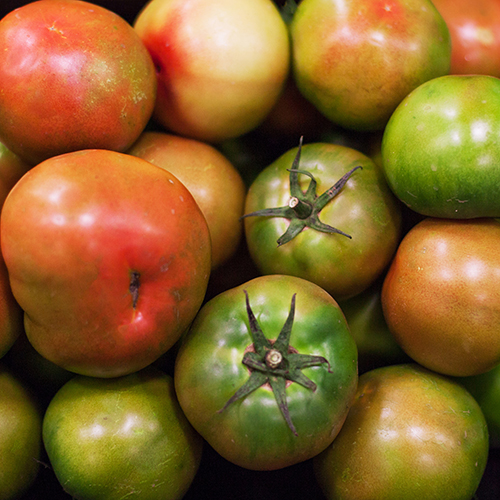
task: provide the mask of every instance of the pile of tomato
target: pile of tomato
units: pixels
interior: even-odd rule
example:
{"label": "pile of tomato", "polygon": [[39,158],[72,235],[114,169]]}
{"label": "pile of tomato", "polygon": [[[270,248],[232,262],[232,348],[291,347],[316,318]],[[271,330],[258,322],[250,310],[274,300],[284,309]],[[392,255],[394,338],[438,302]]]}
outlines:
{"label": "pile of tomato", "polygon": [[500,496],[500,119],[500,5],[489,0],[132,0],[7,0],[0,11],[0,499],[204,499],[411,500],[491,500]]}

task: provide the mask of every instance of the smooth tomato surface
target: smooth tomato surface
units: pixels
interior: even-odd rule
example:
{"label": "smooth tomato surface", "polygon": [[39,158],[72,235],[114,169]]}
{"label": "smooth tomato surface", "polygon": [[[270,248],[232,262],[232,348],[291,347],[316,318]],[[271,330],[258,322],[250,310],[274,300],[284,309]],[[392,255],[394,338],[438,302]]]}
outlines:
{"label": "smooth tomato surface", "polygon": [[124,151],[138,138],[151,116],[156,98],[156,78],[153,63],[149,54],[135,31],[125,20],[109,10],[91,3],[75,0],[43,0],[29,3],[7,14],[0,23],[0,139],[11,150],[33,165],[52,156],[81,149],[98,148]]}
{"label": "smooth tomato surface", "polygon": [[[295,277],[275,275],[259,277],[218,295],[203,306],[182,342],[176,359],[174,378],[177,393],[182,409],[194,427],[219,454],[236,465],[253,470],[276,470],[308,459],[320,452],[334,439],[343,424],[357,385],[357,349],[341,310],[332,297],[315,284]],[[269,384],[265,384],[220,411],[237,390],[249,379],[250,371],[242,362],[244,356],[254,345],[245,304],[245,289],[254,314],[264,334],[269,340],[276,341],[289,314],[292,295],[296,294],[295,316],[290,337],[289,352],[322,356],[329,362],[330,372],[327,363],[304,368],[301,373],[317,385],[314,391],[295,382],[286,383],[286,400],[296,435],[287,424]]]}
{"label": "smooth tomato surface", "polygon": [[1,224],[2,250],[8,270],[13,294],[25,313],[25,328],[29,340],[42,355],[66,369],[82,374],[105,377],[123,375],[144,367],[152,362],[172,346],[191,322],[203,300],[210,272],[210,235],[204,216],[187,188],[170,173],[134,156],[103,150],[87,150],[54,157],[39,164],[28,172],[9,194],[2,211]]}
{"label": "smooth tomato surface", "polygon": [[156,67],[158,84],[158,92],[154,116],[161,125],[178,134],[211,142],[216,142],[241,135],[253,129],[262,121],[278,99],[289,72],[289,40],[287,28],[274,3],[268,0],[150,0],[138,15],[134,23],[134,27],[151,54]]}
{"label": "smooth tomato surface", "polygon": [[42,416],[33,396],[19,380],[2,364],[0,368],[0,465],[1,469],[0,480],[0,498],[7,500],[18,498],[30,487],[35,480],[40,466],[42,437]]}
{"label": "smooth tomato surface", "polygon": [[497,139],[500,133],[500,79],[483,75],[448,75],[425,83],[408,95],[394,112],[384,132],[381,147],[383,168],[389,185],[398,198],[414,211],[426,216],[450,218],[498,217],[500,213],[500,172],[498,165],[500,158],[500,143]]}
{"label": "smooth tomato surface", "polygon": [[294,77],[301,92],[331,121],[344,127],[359,130],[381,130],[400,101],[412,90],[427,80],[449,73],[451,53],[451,42],[448,29],[442,17],[429,0],[303,0],[299,4],[290,26],[292,42],[293,66]]}
{"label": "smooth tomato surface", "polygon": [[492,219],[456,220],[427,218],[415,226],[406,234],[397,251],[384,281],[382,292],[382,305],[387,323],[396,340],[411,358],[430,369],[449,375],[468,376],[486,372],[500,363],[500,254],[498,250],[500,242],[500,221]]}
{"label": "smooth tomato surface", "polygon": [[[388,187],[381,171],[370,158],[356,150],[345,146],[326,143],[309,143],[302,147],[299,169],[311,173],[317,182],[317,196],[323,194],[351,169],[358,166],[363,168],[354,172],[337,196],[330,200],[319,214],[320,221],[347,233],[351,238],[341,234],[330,234],[307,227],[290,241],[278,247],[277,240],[285,233],[291,221],[284,217],[251,216],[245,218],[245,233],[250,254],[262,274],[288,274],[309,280],[317,284],[333,295],[336,300],[344,300],[362,292],[380,275],[391,259],[399,241],[401,225],[400,206]],[[245,206],[245,215],[262,209],[286,206],[291,198],[289,172],[298,149],[293,147],[264,169],[253,182],[248,191]],[[299,180],[301,189],[306,191],[311,179],[301,173]]]}
{"label": "smooth tomato surface", "polygon": [[243,213],[246,188],[239,172],[225,156],[209,144],[196,140],[165,133],[145,131],[140,137],[127,152],[127,153],[144,159],[172,173],[186,186],[199,206],[205,217],[210,231],[212,247],[212,269],[217,268],[227,261],[235,252],[241,240],[243,229],[243,225],[240,219]]}
{"label": "smooth tomato surface", "polygon": [[500,77],[500,5],[499,1],[483,0],[433,0],[433,3],[443,17],[449,29],[452,42],[451,65],[450,74],[482,74]]}
{"label": "smooth tomato surface", "polygon": [[404,364],[378,368],[360,376],[357,394],[343,428],[330,447],[315,459],[317,477],[328,500],[411,500],[469,500],[473,497],[484,472],[488,455],[488,431],[484,416],[477,402],[459,383],[415,364]]}
{"label": "smooth tomato surface", "polygon": [[134,497],[149,500],[165,499],[180,500],[188,489],[198,469],[202,451],[202,439],[192,428],[180,408],[176,398],[171,377],[154,368],[148,368],[137,373],[110,379],[76,376],[65,384],[56,394],[48,406],[43,421],[43,441],[52,467],[64,490],[74,498],[87,498],[113,500]]}

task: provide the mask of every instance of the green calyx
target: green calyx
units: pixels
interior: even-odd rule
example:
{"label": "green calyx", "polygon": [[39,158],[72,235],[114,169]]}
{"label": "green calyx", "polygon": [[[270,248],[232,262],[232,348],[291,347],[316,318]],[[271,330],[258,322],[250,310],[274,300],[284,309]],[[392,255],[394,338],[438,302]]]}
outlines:
{"label": "green calyx", "polygon": [[273,342],[267,339],[261,329],[250,306],[248,295],[245,289],[246,305],[254,351],[245,352],[242,363],[250,369],[250,376],[246,383],[238,389],[234,395],[229,399],[219,413],[223,411],[234,402],[246,396],[264,384],[269,383],[279,408],[287,424],[294,435],[298,435],[289,413],[286,396],[286,388],[287,380],[295,382],[312,391],[316,391],[316,384],[303,374],[301,370],[307,367],[318,366],[324,363],[328,364],[328,372],[332,373],[329,362],[323,356],[300,354],[290,348],[290,339],[294,318],[296,293],[292,297],[290,311],[277,339]]}
{"label": "green calyx", "polygon": [[[299,169],[302,146],[302,138],[301,136],[299,147],[291,168],[289,169],[290,195],[288,205],[280,207],[263,209],[243,215],[242,218],[254,216],[282,217],[289,219],[290,223],[286,231],[277,241],[278,247],[290,241],[306,227],[325,233],[336,233],[351,238],[351,236],[338,229],[320,221],[319,216],[321,211],[341,190],[355,171],[363,168],[357,165],[344,175],[330,188],[322,194],[318,196],[316,192],[317,183],[313,175],[307,171]],[[311,180],[305,193],[302,190],[299,183],[299,174],[308,176]]]}

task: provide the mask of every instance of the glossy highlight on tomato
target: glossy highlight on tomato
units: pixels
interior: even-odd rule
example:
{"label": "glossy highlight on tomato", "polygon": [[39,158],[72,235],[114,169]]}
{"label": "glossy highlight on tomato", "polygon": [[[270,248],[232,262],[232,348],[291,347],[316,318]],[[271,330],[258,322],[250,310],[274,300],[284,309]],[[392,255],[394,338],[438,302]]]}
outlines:
{"label": "glossy highlight on tomato", "polygon": [[384,132],[382,143],[382,164],[389,185],[396,196],[412,210],[426,216],[463,219],[481,217],[498,217],[500,213],[500,171],[498,167],[500,156],[500,116],[498,112],[500,104],[500,79],[483,75],[447,75],[427,82],[410,93],[400,104],[393,114]]}
{"label": "glossy highlight on tomato", "polygon": [[[195,319],[188,333],[183,337],[175,363],[174,381],[181,406],[191,424],[222,457],[239,466],[253,470],[275,470],[310,459],[325,448],[337,435],[347,414],[357,383],[357,349],[341,310],[332,297],[315,284],[292,276],[275,275],[259,277],[218,295],[204,305]],[[275,371],[262,367],[264,373],[284,388],[285,398],[281,401],[274,385],[258,382],[254,390],[235,400],[231,400],[239,389],[245,386],[256,372],[244,361],[251,351],[258,351],[252,336],[252,328],[246,305],[246,296],[262,334],[271,342],[270,353],[290,319],[290,303],[295,293],[295,308],[288,349],[289,357],[305,355],[322,358],[295,373],[297,377],[306,377],[315,385],[311,388],[294,381],[285,381],[287,364],[278,364]],[[287,406],[292,425],[283,417],[283,404]]]}

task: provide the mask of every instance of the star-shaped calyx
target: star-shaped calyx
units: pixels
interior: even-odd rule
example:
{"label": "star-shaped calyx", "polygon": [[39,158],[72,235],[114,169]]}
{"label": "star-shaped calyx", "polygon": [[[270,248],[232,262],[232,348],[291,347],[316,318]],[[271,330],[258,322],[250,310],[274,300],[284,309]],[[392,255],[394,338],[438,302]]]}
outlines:
{"label": "star-shaped calyx", "polygon": [[[355,171],[363,168],[357,165],[345,174],[330,188],[322,194],[318,196],[316,192],[317,183],[313,175],[307,171],[299,169],[303,138],[301,137],[298,150],[290,170],[289,168],[290,198],[287,206],[263,209],[243,215],[242,218],[253,216],[260,216],[281,217],[289,219],[290,223],[286,231],[277,241],[278,247],[290,241],[306,227],[327,233],[336,233],[351,238],[351,236],[336,228],[322,222],[319,218],[319,213],[341,190]],[[306,191],[302,191],[299,182],[299,174],[308,176],[311,180]]]}
{"label": "star-shaped calyx", "polygon": [[296,293],[292,297],[290,310],[286,320],[277,338],[274,342],[267,339],[259,325],[250,306],[248,294],[245,289],[246,307],[254,351],[247,351],[241,362],[250,369],[250,376],[246,383],[238,389],[219,412],[223,411],[232,403],[246,396],[266,383],[270,385],[279,408],[287,424],[293,433],[297,435],[296,429],[291,419],[287,403],[286,394],[287,380],[295,382],[312,391],[316,391],[316,384],[301,372],[302,368],[317,366],[326,363],[328,367],[328,372],[332,373],[328,360],[322,356],[301,354],[290,348],[290,340],[295,312]]}

